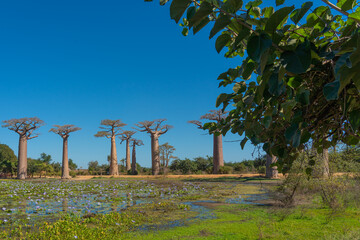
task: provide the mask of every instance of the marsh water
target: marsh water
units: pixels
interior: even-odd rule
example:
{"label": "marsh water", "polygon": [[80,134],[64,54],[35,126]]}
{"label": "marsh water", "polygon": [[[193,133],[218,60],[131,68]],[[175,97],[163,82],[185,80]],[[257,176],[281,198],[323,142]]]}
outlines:
{"label": "marsh water", "polygon": [[132,207],[152,203],[167,201],[188,205],[187,209],[192,212],[191,217],[179,220],[170,221],[164,224],[156,225],[141,226],[140,229],[145,230],[154,228],[158,229],[169,228],[182,225],[189,221],[215,218],[211,208],[217,204],[261,204],[257,201],[268,199],[268,194],[259,184],[229,183],[213,183],[168,181],[153,181],[137,180],[133,181],[123,180],[107,180],[67,181],[56,180],[26,181],[0,181],[0,228],[7,228],[11,223],[20,222],[29,226],[45,221],[49,222],[59,220],[63,215],[80,217],[97,214],[105,214],[114,211],[120,212]]}

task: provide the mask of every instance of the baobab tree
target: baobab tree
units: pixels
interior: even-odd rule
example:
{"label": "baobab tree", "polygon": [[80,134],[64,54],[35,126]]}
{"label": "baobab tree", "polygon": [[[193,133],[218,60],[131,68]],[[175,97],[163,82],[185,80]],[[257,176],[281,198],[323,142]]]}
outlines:
{"label": "baobab tree", "polygon": [[[219,172],[220,167],[224,166],[223,154],[222,137],[221,133],[217,130],[213,131],[215,132],[209,132],[214,135],[213,136],[213,165],[214,165],[213,169],[213,173],[216,174]],[[226,118],[227,112],[223,112],[222,110],[210,110],[210,113],[208,113],[200,117],[200,119],[204,119],[208,120],[215,121],[216,124],[220,122],[221,120]],[[188,122],[196,125],[199,129],[203,129],[202,123],[200,121],[196,120],[188,121]]]}
{"label": "baobab tree", "polygon": [[68,139],[71,132],[74,132],[82,129],[73,125],[64,125],[62,126],[58,125],[54,125],[54,128],[50,128],[49,132],[53,132],[59,135],[63,140],[63,145],[62,164],[62,173],[61,178],[63,179],[67,179],[71,178],[69,173],[69,169],[68,150]]}
{"label": "baobab tree", "polygon": [[121,133],[121,127],[127,125],[120,120],[112,120],[106,119],[101,121],[101,124],[100,129],[104,129],[102,131],[98,131],[95,135],[95,137],[105,137],[111,139],[111,146],[110,163],[110,167],[109,174],[112,175],[118,175],[119,173],[117,161],[116,144],[116,136],[120,135]]}
{"label": "baobab tree", "polygon": [[140,123],[136,124],[135,124],[138,128],[137,130],[142,132],[146,132],[150,134],[151,138],[151,143],[152,165],[152,174],[154,175],[158,175],[160,170],[159,148],[159,144],[158,139],[161,135],[165,134],[172,126],[168,125],[163,125],[162,127],[162,123],[167,120],[165,119],[156,119],[158,120],[138,122]]}
{"label": "baobab tree", "polygon": [[163,173],[166,173],[166,171],[168,168],[169,163],[171,159],[173,159],[178,158],[172,155],[176,149],[175,148],[175,147],[166,142],[166,143],[163,144],[159,146],[160,156],[160,165]]}
{"label": "baobab tree", "polygon": [[277,166],[273,166],[271,165],[277,162],[277,157],[273,155],[267,154],[266,155],[266,170],[265,174],[266,178],[277,178],[278,176],[278,171]]}
{"label": "baobab tree", "polygon": [[45,123],[43,121],[36,117],[28,118],[12,119],[3,121],[3,125],[2,126],[19,134],[19,138],[18,159],[18,164],[17,179],[25,179],[27,176],[27,141],[34,138],[38,137],[38,134],[33,132]]}
{"label": "baobab tree", "polygon": [[123,131],[120,135],[119,137],[121,141],[121,144],[124,140],[126,143],[126,171],[129,171],[131,169],[130,152],[130,146],[129,142],[131,138],[136,132],[134,131]]}
{"label": "baobab tree", "polygon": [[137,169],[136,168],[136,146],[139,146],[144,145],[142,141],[137,139],[130,139],[130,141],[132,145],[133,149],[132,147],[132,157],[131,168],[131,172],[133,175],[136,174]]}

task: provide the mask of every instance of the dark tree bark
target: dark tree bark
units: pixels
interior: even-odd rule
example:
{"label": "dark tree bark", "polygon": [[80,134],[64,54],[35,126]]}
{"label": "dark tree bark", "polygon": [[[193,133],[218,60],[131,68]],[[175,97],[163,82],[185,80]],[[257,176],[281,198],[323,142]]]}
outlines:
{"label": "dark tree bark", "polygon": [[167,119],[157,119],[159,120],[147,121],[139,122],[138,124],[134,124],[139,128],[136,130],[143,132],[147,132],[150,134],[151,138],[151,144],[152,166],[152,174],[154,175],[158,175],[160,171],[159,145],[158,138],[162,135],[166,133],[173,126],[167,125],[160,126]]}
{"label": "dark tree bark", "polygon": [[69,172],[68,152],[68,143],[69,133],[77,131],[82,129],[77,127],[76,127],[73,125],[64,125],[62,126],[58,125],[54,125],[54,128],[50,129],[49,131],[57,134],[62,137],[63,141],[63,145],[62,164],[62,173],[61,178],[64,179],[69,179],[71,178]]}
{"label": "dark tree bark", "polygon": [[125,126],[127,124],[122,123],[121,120],[112,120],[106,119],[101,121],[101,124],[100,129],[105,129],[101,131],[98,131],[95,135],[95,137],[105,137],[110,139],[111,141],[110,167],[109,174],[110,175],[117,175],[119,174],[118,169],[117,157],[116,148],[116,136],[120,135],[121,127]]}
{"label": "dark tree bark", "polygon": [[[223,151],[222,140],[222,136],[221,134],[217,136],[216,135],[216,130],[215,132],[211,132],[209,133],[214,135],[213,140],[213,173],[218,175],[220,167],[224,166]],[[215,121],[215,123],[219,123],[222,119],[226,118],[226,114],[229,112],[224,112],[221,110],[210,110],[210,113],[204,115],[199,118],[208,120]],[[203,130],[203,125],[200,121],[194,120],[191,121],[187,121],[190,123],[194,124],[199,127],[198,128]]]}
{"label": "dark tree bark", "polygon": [[126,140],[126,171],[127,171],[131,170],[131,166],[130,151],[130,143],[131,137],[137,132],[133,131],[125,131],[120,134],[121,143]]}
{"label": "dark tree bark", "polygon": [[38,134],[33,132],[45,123],[37,117],[32,118],[24,118],[7,120],[3,121],[2,127],[5,127],[19,134],[19,138],[18,159],[18,166],[17,179],[23,179],[27,178],[27,140],[29,140],[38,137]]}
{"label": "dark tree bark", "polygon": [[276,163],[277,159],[276,156],[267,154],[266,157],[266,178],[270,178],[270,179],[274,178],[278,178],[278,171],[277,166],[271,166],[271,164]]}
{"label": "dark tree bark", "polygon": [[132,159],[131,168],[131,172],[133,175],[136,174],[137,169],[136,168],[136,146],[140,146],[144,144],[143,143],[141,140],[134,139],[130,139],[130,140],[132,143],[132,148],[133,146],[132,153]]}

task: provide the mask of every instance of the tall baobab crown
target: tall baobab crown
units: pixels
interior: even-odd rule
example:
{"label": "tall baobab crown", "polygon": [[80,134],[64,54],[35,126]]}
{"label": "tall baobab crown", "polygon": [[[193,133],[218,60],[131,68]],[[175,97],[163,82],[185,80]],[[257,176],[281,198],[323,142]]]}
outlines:
{"label": "tall baobab crown", "polygon": [[130,141],[133,145],[139,146],[144,145],[144,144],[142,140],[138,140],[138,139],[131,138]]}
{"label": "tall baobab crown", "polygon": [[132,136],[137,132],[134,131],[125,131],[121,132],[121,133],[119,137],[121,141],[121,144],[123,141],[130,140]]}
{"label": "tall baobab crown", "polygon": [[137,129],[138,131],[143,132],[147,132],[151,134],[156,134],[161,135],[166,133],[169,129],[173,128],[173,126],[169,125],[162,125],[163,122],[167,120],[168,119],[155,119],[157,120],[150,121],[146,121],[138,122],[140,123],[134,125],[140,129]]}
{"label": "tall baobab crown", "polygon": [[36,130],[36,129],[46,124],[43,121],[36,117],[31,117],[33,118],[24,118],[16,119],[4,120],[3,123],[2,127],[4,127],[15,132],[29,140],[30,139],[35,138],[39,136],[39,134],[33,132]]}
{"label": "tall baobab crown", "polygon": [[226,118],[228,112],[226,110],[225,112],[220,109],[221,110],[210,110],[210,113],[208,113],[200,117],[200,119],[204,119],[220,122],[221,120]]}
{"label": "tall baobab crown", "polygon": [[70,125],[62,125],[64,126],[58,125],[53,125],[54,127],[49,130],[49,132],[53,132],[59,135],[63,138],[67,138],[71,132],[73,132],[81,130],[81,128],[68,124]]}
{"label": "tall baobab crown", "polygon": [[95,134],[95,137],[105,137],[109,138],[113,136],[117,136],[121,134],[120,132],[121,128],[122,127],[126,125],[126,124],[121,121],[120,119],[116,120],[112,120],[106,119],[101,121],[102,126],[98,127],[105,130],[99,131]]}

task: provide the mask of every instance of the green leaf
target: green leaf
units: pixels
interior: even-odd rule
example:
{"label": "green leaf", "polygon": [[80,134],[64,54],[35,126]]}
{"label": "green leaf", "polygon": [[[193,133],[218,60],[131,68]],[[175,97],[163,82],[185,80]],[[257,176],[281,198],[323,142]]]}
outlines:
{"label": "green leaf", "polygon": [[252,0],[254,1],[250,1],[246,4],[245,8],[248,9],[252,8],[253,7],[258,7],[262,2],[262,0]]}
{"label": "green leaf", "polygon": [[213,12],[213,7],[208,2],[204,1],[203,1],[200,6],[199,8],[194,15],[189,21],[189,27],[194,26],[201,22],[203,19]]}
{"label": "green leaf", "polygon": [[289,7],[285,7],[278,10],[272,14],[266,23],[265,27],[265,31],[271,34],[276,30],[280,23],[281,23],[287,18],[289,13],[293,11],[295,7],[293,6]]}
{"label": "green leaf", "polygon": [[282,5],[285,1],[286,0],[276,0],[276,6]]}
{"label": "green leaf", "polygon": [[296,9],[295,11],[291,13],[290,17],[292,21],[296,24],[303,18],[306,13],[313,5],[313,3],[311,2],[305,2],[300,9]]}
{"label": "green leaf", "polygon": [[222,103],[228,99],[228,94],[224,93],[223,93],[219,95],[216,101],[216,107],[219,107]]}
{"label": "green leaf", "polygon": [[225,12],[233,13],[237,12],[242,6],[243,2],[242,0],[227,0],[223,5],[221,8],[221,9],[227,11]]}
{"label": "green leaf", "polygon": [[242,78],[245,80],[251,79],[250,78],[255,68],[255,63],[253,61],[249,60],[245,65],[244,69],[242,73]]}
{"label": "green leaf", "polygon": [[269,128],[272,121],[272,117],[270,116],[265,116],[263,120],[263,123],[266,129],[267,128],[268,129]]}
{"label": "green leaf", "polygon": [[301,84],[302,82],[302,78],[298,76],[294,76],[296,77],[290,77],[287,84],[294,89],[298,88]]}
{"label": "green leaf", "polygon": [[246,137],[241,141],[240,145],[242,150],[243,150],[245,145],[248,140]]}
{"label": "green leaf", "polygon": [[338,97],[338,91],[340,87],[340,82],[338,80],[334,80],[336,81],[329,83],[325,85],[323,89],[323,93],[326,99],[326,100],[330,101],[331,100],[336,100]]}
{"label": "green leaf", "polygon": [[278,74],[273,73],[270,77],[268,83],[268,87],[269,85],[268,91],[271,95],[275,96],[279,96],[284,93],[286,89],[285,88],[283,81],[283,80],[278,81]]}
{"label": "green leaf", "polygon": [[211,39],[214,35],[224,28],[229,24],[231,23],[231,18],[227,15],[221,14],[216,21],[213,28],[212,29],[210,33],[210,34],[209,38]]}
{"label": "green leaf", "polygon": [[355,6],[356,2],[355,0],[338,0],[337,4],[336,5],[342,9],[340,10],[346,11],[350,10]]}
{"label": "green leaf", "polygon": [[183,28],[182,33],[183,36],[187,36],[188,34],[188,28],[184,27],[186,28]]}
{"label": "green leaf", "polygon": [[360,125],[360,110],[358,109],[349,113],[349,120],[351,125],[353,129],[353,131],[357,131],[359,129]]}
{"label": "green leaf", "polygon": [[187,13],[187,20],[189,20],[193,17],[196,12],[196,7],[194,6],[192,6],[188,8]]}
{"label": "green leaf", "polygon": [[298,102],[305,106],[309,105],[310,101],[310,99],[309,101],[310,91],[308,90],[303,90],[301,91],[297,94],[295,98],[297,102]]}
{"label": "green leaf", "polygon": [[216,41],[215,46],[217,52],[220,53],[223,48],[231,41],[231,36],[227,34],[223,34],[219,36]]}
{"label": "green leaf", "polygon": [[347,16],[350,18],[356,19],[359,23],[360,19],[360,12],[358,9],[357,11],[350,14]]}
{"label": "green leaf", "polygon": [[296,123],[292,123],[292,125],[285,130],[285,140],[286,138],[287,142],[291,142],[293,140],[297,133],[298,127],[299,125]]}
{"label": "green leaf", "polygon": [[311,134],[307,131],[306,130],[302,132],[300,142],[301,144],[306,143],[310,140],[311,136]]}
{"label": "green leaf", "polygon": [[160,5],[162,6],[166,4],[169,0],[160,0]]}
{"label": "green leaf", "polygon": [[270,36],[264,33],[259,34],[261,35],[252,34],[252,35],[249,39],[247,45],[247,52],[249,57],[256,62],[259,62],[261,56],[266,50],[272,46],[272,42]]}
{"label": "green leaf", "polygon": [[287,71],[297,74],[305,73],[310,66],[311,62],[311,50],[309,42],[306,39],[306,41],[299,45],[298,46],[295,51],[286,51],[281,54],[281,57],[282,63]]}
{"label": "green leaf", "polygon": [[193,34],[195,34],[199,31],[210,22],[209,18],[207,17],[205,18],[199,23],[195,26],[193,28]]}
{"label": "green leaf", "polygon": [[274,12],[274,8],[270,6],[271,7],[267,7],[263,8],[262,13],[262,14],[265,18],[269,18]]}
{"label": "green leaf", "polygon": [[178,23],[185,11],[187,9],[191,2],[191,0],[173,0],[170,6],[170,15],[171,19],[173,19]]}

